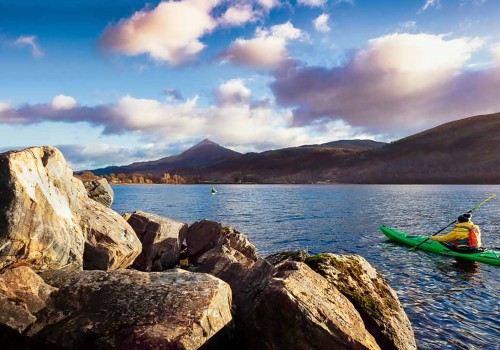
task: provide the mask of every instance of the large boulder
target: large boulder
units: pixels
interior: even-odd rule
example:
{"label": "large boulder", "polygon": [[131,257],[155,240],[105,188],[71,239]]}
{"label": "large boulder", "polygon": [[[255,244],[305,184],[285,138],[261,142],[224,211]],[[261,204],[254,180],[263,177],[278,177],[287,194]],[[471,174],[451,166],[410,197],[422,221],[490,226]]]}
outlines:
{"label": "large boulder", "polygon": [[249,315],[247,319],[245,340],[251,349],[380,349],[379,345],[365,327],[362,318],[349,300],[325,279],[310,268],[304,263],[293,261],[287,261],[276,266],[269,281],[255,301],[253,313]]}
{"label": "large boulder", "polygon": [[81,181],[73,177],[73,172],[68,168],[60,151],[52,147],[37,147],[19,151],[14,151],[0,154],[0,270],[14,264],[26,264],[37,270],[64,268],[69,269],[77,269],[82,268],[85,237],[79,224],[80,217],[74,213],[79,211],[82,201],[88,198]]}
{"label": "large boulder", "polygon": [[75,178],[66,163],[60,151],[52,147],[35,147],[19,151],[13,151],[0,154],[0,271],[10,266],[27,265],[38,271],[53,269],[77,270],[82,268],[84,252],[99,261],[92,268],[117,268],[129,266],[140,252],[140,242],[130,226],[116,213],[89,198],[81,181]]}
{"label": "large boulder", "polygon": [[37,320],[35,314],[44,308],[51,294],[58,289],[46,284],[41,277],[36,274],[31,268],[24,266],[6,270],[0,277],[0,325],[7,329],[11,329],[13,332],[22,333]]}
{"label": "large boulder", "polygon": [[82,206],[80,223],[86,238],[85,244],[83,268],[89,270],[111,270],[125,268],[131,266],[142,251],[142,244],[131,226],[117,213],[91,200],[85,202]]}
{"label": "large boulder", "polygon": [[182,244],[185,239],[188,226],[185,224],[165,217],[140,211],[136,211],[131,214],[125,214],[124,217],[133,229],[139,238],[142,244],[142,252],[135,260],[133,267],[143,271],[161,271],[173,267],[178,263]]}
{"label": "large boulder", "polygon": [[381,348],[386,349],[413,350],[417,348],[412,328],[408,318],[401,305],[395,292],[377,270],[361,256],[351,255],[320,254],[306,258],[305,262],[350,300],[359,312],[362,317],[367,328],[377,341]]}
{"label": "large boulder", "polygon": [[82,181],[87,191],[89,197],[99,203],[100,203],[106,207],[111,207],[113,202],[114,194],[113,190],[106,179],[102,178],[97,180],[84,180]]}
{"label": "large boulder", "polygon": [[215,247],[225,245],[238,251],[250,259],[256,260],[257,256],[255,247],[248,239],[245,235],[237,231],[233,228],[229,226],[224,226],[216,222],[206,220],[202,220],[191,225],[188,230],[186,239],[189,256],[195,258]]}
{"label": "large boulder", "polygon": [[146,273],[132,270],[110,271],[47,271],[41,274],[46,283],[58,288],[58,292],[53,294],[46,307],[38,312],[36,322],[22,334],[34,342],[47,348],[100,349],[197,349],[216,333],[231,321],[231,290],[226,283],[210,275],[190,273],[179,269],[175,269],[167,272],[157,273]]}

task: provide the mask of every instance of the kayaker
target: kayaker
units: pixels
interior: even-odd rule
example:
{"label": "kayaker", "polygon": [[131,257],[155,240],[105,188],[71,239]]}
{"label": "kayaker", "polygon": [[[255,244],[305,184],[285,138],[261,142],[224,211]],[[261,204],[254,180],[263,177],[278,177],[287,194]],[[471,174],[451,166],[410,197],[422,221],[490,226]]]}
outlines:
{"label": "kayaker", "polygon": [[466,213],[461,215],[457,218],[457,223],[451,232],[443,236],[428,236],[432,240],[439,241],[448,247],[453,250],[464,252],[476,252],[481,246],[481,234],[479,226],[474,224],[471,219],[471,214]]}

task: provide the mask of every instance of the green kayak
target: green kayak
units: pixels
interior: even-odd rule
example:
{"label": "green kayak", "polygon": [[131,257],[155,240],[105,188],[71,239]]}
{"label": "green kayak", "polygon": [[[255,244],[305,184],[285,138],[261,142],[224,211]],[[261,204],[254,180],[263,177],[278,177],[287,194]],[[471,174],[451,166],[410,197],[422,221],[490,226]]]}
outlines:
{"label": "green kayak", "polygon": [[[461,259],[480,262],[498,266],[500,266],[500,251],[490,250],[485,250],[484,252],[472,253],[462,253],[451,250],[437,241],[429,240],[428,241],[420,245],[418,249],[419,249],[445,255],[457,257]],[[379,229],[391,240],[411,246],[416,246],[427,238],[427,236],[415,236],[383,226]]]}

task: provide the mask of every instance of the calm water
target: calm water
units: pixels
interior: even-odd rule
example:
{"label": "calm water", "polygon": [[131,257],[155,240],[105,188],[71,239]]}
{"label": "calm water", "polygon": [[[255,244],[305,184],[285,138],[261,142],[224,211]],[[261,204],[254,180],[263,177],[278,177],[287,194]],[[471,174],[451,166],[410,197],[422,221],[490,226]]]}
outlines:
{"label": "calm water", "polygon": [[[217,185],[218,195],[210,195],[211,186],[199,185],[186,186],[130,185],[114,187],[115,195],[114,209],[121,213],[137,210],[148,211],[189,223],[205,218],[229,224],[248,235],[257,247],[262,256],[278,251],[296,249],[307,249],[311,252],[353,253],[362,255],[382,272],[396,291],[412,323],[420,349],[500,349],[500,267],[477,263],[461,264],[451,258],[421,251],[411,252],[405,247],[389,242],[377,228],[381,224],[417,234],[429,234],[444,226],[459,214],[467,211],[493,193],[500,193],[500,186],[380,186],[346,185]],[[486,204],[474,214],[474,222],[481,226],[483,234],[483,246],[500,247],[500,197]]]}

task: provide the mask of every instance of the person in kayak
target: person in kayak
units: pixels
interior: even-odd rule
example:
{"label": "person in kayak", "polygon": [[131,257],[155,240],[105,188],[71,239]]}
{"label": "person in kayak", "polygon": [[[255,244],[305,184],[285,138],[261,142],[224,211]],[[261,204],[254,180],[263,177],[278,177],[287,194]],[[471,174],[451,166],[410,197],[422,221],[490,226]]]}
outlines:
{"label": "person in kayak", "polygon": [[430,239],[440,242],[451,249],[456,251],[465,252],[477,252],[481,247],[481,232],[479,226],[474,224],[471,219],[471,214],[466,213],[461,215],[457,219],[457,223],[453,229],[447,234],[443,236],[429,236]]}

